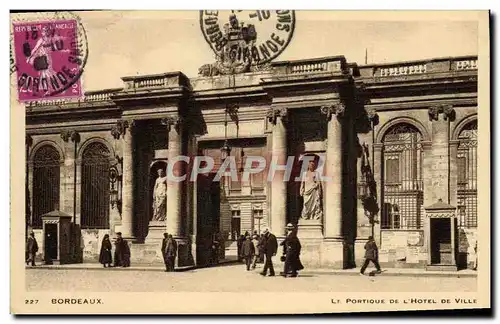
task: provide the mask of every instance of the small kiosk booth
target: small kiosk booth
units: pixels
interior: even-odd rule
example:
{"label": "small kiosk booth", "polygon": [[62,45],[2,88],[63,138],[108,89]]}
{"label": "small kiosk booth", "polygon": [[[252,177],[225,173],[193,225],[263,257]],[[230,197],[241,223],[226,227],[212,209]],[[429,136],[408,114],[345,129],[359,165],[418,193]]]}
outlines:
{"label": "small kiosk booth", "polygon": [[72,263],[72,258],[70,245],[71,239],[71,220],[72,216],[58,210],[55,210],[46,214],[42,215],[43,231],[43,257],[46,264],[63,264]]}

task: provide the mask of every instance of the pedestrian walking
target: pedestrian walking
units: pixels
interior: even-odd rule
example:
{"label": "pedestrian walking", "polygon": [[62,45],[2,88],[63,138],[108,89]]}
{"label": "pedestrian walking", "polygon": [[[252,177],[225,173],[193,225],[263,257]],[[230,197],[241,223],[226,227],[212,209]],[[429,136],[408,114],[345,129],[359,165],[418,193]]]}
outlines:
{"label": "pedestrian walking", "polygon": [[108,233],[107,235],[106,233],[102,241],[101,246],[99,258],[99,263],[103,264],[103,268],[110,267],[111,267],[112,261],[112,256],[111,252],[112,248],[112,245],[110,241]]}
{"label": "pedestrian walking", "polygon": [[284,271],[280,274],[285,277],[297,277],[299,271],[304,268],[300,260],[301,245],[294,227],[291,223],[287,223],[287,235],[284,241],[279,245],[283,245],[284,267]]}
{"label": "pedestrian walking", "polygon": [[237,248],[238,258],[238,262],[242,262],[243,259],[242,254],[242,247],[244,240],[245,242],[245,237],[244,235],[240,235],[237,240]]}
{"label": "pedestrian walking", "polygon": [[277,244],[277,240],[274,234],[270,233],[268,229],[266,229],[263,234],[265,236],[264,247],[263,247],[265,258],[265,262],[263,270],[260,274],[264,276],[268,275],[266,274],[268,269],[270,273],[269,276],[275,276],[275,273],[272,261],[272,257],[276,255],[278,246]]}
{"label": "pedestrian walking", "polygon": [[360,271],[360,275],[364,275],[364,273],[366,269],[370,262],[371,261],[375,265],[377,272],[377,273],[381,273],[381,269],[379,264],[378,261],[378,248],[375,241],[374,242],[373,236],[369,236],[368,241],[364,246],[365,250],[365,260]]}
{"label": "pedestrian walking", "polygon": [[260,247],[259,245],[260,243],[258,234],[255,233],[253,236],[252,242],[254,246],[254,249],[255,253],[253,257],[252,268],[253,269],[257,268],[256,267],[256,264],[259,258],[260,251]]}
{"label": "pedestrian walking", "polygon": [[246,266],[246,270],[249,271],[255,254],[255,250],[254,245],[251,239],[250,235],[247,235],[245,240],[242,245],[242,256],[245,262]]}
{"label": "pedestrian walking", "polygon": [[30,232],[29,236],[26,243],[26,249],[28,256],[26,263],[28,265],[35,266],[35,258],[39,248],[37,242],[35,238],[34,232]]}

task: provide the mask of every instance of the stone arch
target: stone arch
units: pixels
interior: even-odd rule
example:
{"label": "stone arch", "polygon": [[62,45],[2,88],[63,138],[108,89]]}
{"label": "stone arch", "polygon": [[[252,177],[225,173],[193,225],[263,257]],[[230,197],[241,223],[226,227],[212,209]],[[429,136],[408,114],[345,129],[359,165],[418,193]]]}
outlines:
{"label": "stone arch", "polygon": [[384,137],[388,130],[395,125],[402,123],[405,123],[414,126],[420,133],[422,137],[422,141],[430,141],[430,135],[425,126],[421,122],[416,119],[409,117],[395,117],[384,124],[379,130],[376,135],[376,143],[381,143]]}
{"label": "stone arch", "polygon": [[474,113],[463,118],[457,123],[452,132],[451,140],[458,140],[458,137],[463,129],[465,127],[470,123],[476,121],[477,123],[477,113]]}
{"label": "stone arch", "polygon": [[61,148],[55,141],[51,140],[42,140],[33,146],[31,150],[29,152],[28,160],[29,164],[34,162],[34,158],[36,154],[39,149],[46,145],[48,145],[52,147],[58,152],[60,159],[60,163],[64,163],[65,157],[64,152]]}
{"label": "stone arch", "polygon": [[116,154],[114,149],[110,143],[106,140],[100,137],[91,137],[82,143],[82,144],[78,150],[77,155],[79,161],[83,160],[82,159],[82,156],[86,149],[91,145],[97,142],[102,144],[105,145],[109,152],[109,157],[111,162],[112,161],[116,158]]}

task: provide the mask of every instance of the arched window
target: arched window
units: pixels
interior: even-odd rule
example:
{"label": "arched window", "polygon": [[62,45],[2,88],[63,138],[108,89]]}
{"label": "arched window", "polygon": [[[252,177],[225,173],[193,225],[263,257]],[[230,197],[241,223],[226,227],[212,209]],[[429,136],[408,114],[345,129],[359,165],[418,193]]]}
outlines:
{"label": "arched window", "polygon": [[60,154],[52,145],[45,145],[36,150],[33,160],[33,216],[31,225],[35,228],[42,228],[42,215],[51,211],[58,207],[59,203],[60,185]]}
{"label": "arched window", "polygon": [[82,155],[82,173],[81,196],[81,224],[82,228],[109,228],[109,217],[110,199],[109,195],[110,187],[109,175],[110,163],[110,153],[107,147],[98,141],[89,145],[84,151]]}
{"label": "arched window", "polygon": [[457,203],[459,210],[459,215],[458,226],[462,228],[473,228],[477,227],[477,120],[467,123],[461,131],[458,137],[459,143],[457,154]]}
{"label": "arched window", "polygon": [[421,142],[422,136],[418,129],[411,125],[406,123],[401,123],[395,125],[388,130],[383,139],[383,168],[382,172],[383,188],[383,206],[381,223],[381,227],[387,229],[421,229],[422,223],[423,187],[422,168],[423,154]]}

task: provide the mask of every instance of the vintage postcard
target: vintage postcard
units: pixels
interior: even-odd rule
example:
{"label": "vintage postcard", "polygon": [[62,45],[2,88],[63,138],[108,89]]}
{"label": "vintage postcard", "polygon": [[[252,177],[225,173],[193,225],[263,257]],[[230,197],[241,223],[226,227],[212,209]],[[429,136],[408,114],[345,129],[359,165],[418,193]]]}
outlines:
{"label": "vintage postcard", "polygon": [[11,144],[11,313],[19,314],[296,314],[422,310],[490,309],[490,113],[489,11],[315,11],[253,10],[13,12],[10,16]]}

